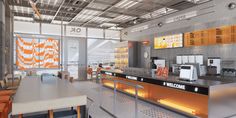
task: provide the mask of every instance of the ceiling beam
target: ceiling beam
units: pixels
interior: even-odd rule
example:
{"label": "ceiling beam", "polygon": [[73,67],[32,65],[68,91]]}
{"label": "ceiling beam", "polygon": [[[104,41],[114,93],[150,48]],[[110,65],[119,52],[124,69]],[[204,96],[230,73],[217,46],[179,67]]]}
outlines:
{"label": "ceiling beam", "polygon": [[[134,17],[139,17],[136,15],[126,13],[122,13],[113,11],[109,11],[109,12],[106,13],[111,13],[121,15],[126,15]],[[103,12],[103,10],[89,7],[85,8],[87,10],[93,10],[101,12]],[[72,5],[69,6],[74,8],[81,9],[85,9],[83,8],[78,8],[78,6]]]}
{"label": "ceiling beam", "polygon": [[82,10],[77,13],[78,14],[74,16],[69,22],[69,23],[73,22],[82,11],[86,9],[84,8],[87,8],[89,4],[93,3],[95,0],[93,0],[85,6]]}
{"label": "ceiling beam", "polygon": [[65,0],[63,0],[58,9],[56,13],[51,21],[51,23],[52,23],[58,14],[61,9],[62,6],[65,2]]}
{"label": "ceiling beam", "polygon": [[121,1],[118,1],[116,2],[112,5],[104,10],[100,13],[91,19],[81,25],[82,26],[84,26],[91,22],[93,19],[98,17],[110,10],[118,3]]}

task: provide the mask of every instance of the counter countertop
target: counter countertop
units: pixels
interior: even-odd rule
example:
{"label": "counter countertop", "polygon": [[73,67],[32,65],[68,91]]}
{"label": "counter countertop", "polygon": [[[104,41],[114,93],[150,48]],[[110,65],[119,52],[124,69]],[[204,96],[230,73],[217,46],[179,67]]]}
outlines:
{"label": "counter countertop", "polygon": [[127,76],[131,76],[143,78],[153,80],[157,80],[169,82],[173,82],[187,85],[191,85],[203,87],[208,87],[218,85],[232,83],[236,83],[236,78],[234,77],[227,77],[211,76],[207,76],[199,77],[198,80],[190,82],[190,81],[179,80],[181,79],[177,76],[173,75],[169,75],[169,77],[168,78],[160,77],[156,77],[154,78],[150,76],[140,76],[128,74],[123,73],[122,71],[112,70],[103,70],[101,71],[114,73],[119,74],[121,74]]}

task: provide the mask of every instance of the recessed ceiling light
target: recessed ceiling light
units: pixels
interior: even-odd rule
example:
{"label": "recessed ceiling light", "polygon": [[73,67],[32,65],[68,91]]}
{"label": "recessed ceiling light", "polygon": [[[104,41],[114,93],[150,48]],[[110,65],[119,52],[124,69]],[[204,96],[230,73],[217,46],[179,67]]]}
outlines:
{"label": "recessed ceiling light", "polygon": [[228,4],[228,8],[231,10],[236,8],[236,3],[233,2]]}

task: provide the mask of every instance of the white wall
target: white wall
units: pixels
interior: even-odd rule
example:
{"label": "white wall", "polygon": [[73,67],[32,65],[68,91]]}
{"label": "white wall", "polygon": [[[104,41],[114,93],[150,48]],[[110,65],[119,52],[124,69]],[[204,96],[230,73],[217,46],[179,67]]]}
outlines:
{"label": "white wall", "polygon": [[15,21],[14,24],[14,32],[21,33],[37,34],[40,34],[40,29],[39,31],[40,28],[39,23],[24,22],[19,21]]}
{"label": "white wall", "polygon": [[[74,26],[68,26],[63,25],[63,34],[64,36],[75,37],[80,37],[84,38],[88,37],[89,38],[108,39],[120,40],[120,31],[114,30],[107,30],[96,28],[89,28]],[[40,34],[40,24],[38,23],[28,22],[18,21],[14,21],[14,31],[15,33],[34,34]],[[42,28],[41,30],[43,35],[50,35],[61,36],[61,25],[50,24],[46,24],[42,23]]]}

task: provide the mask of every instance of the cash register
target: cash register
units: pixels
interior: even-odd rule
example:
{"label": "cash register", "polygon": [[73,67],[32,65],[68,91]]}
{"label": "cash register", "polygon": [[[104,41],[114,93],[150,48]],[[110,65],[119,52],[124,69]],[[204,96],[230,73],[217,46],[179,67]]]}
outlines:
{"label": "cash register", "polygon": [[179,76],[180,80],[192,81],[196,81],[198,78],[197,74],[197,70],[195,66],[193,65],[181,65],[180,74]]}

